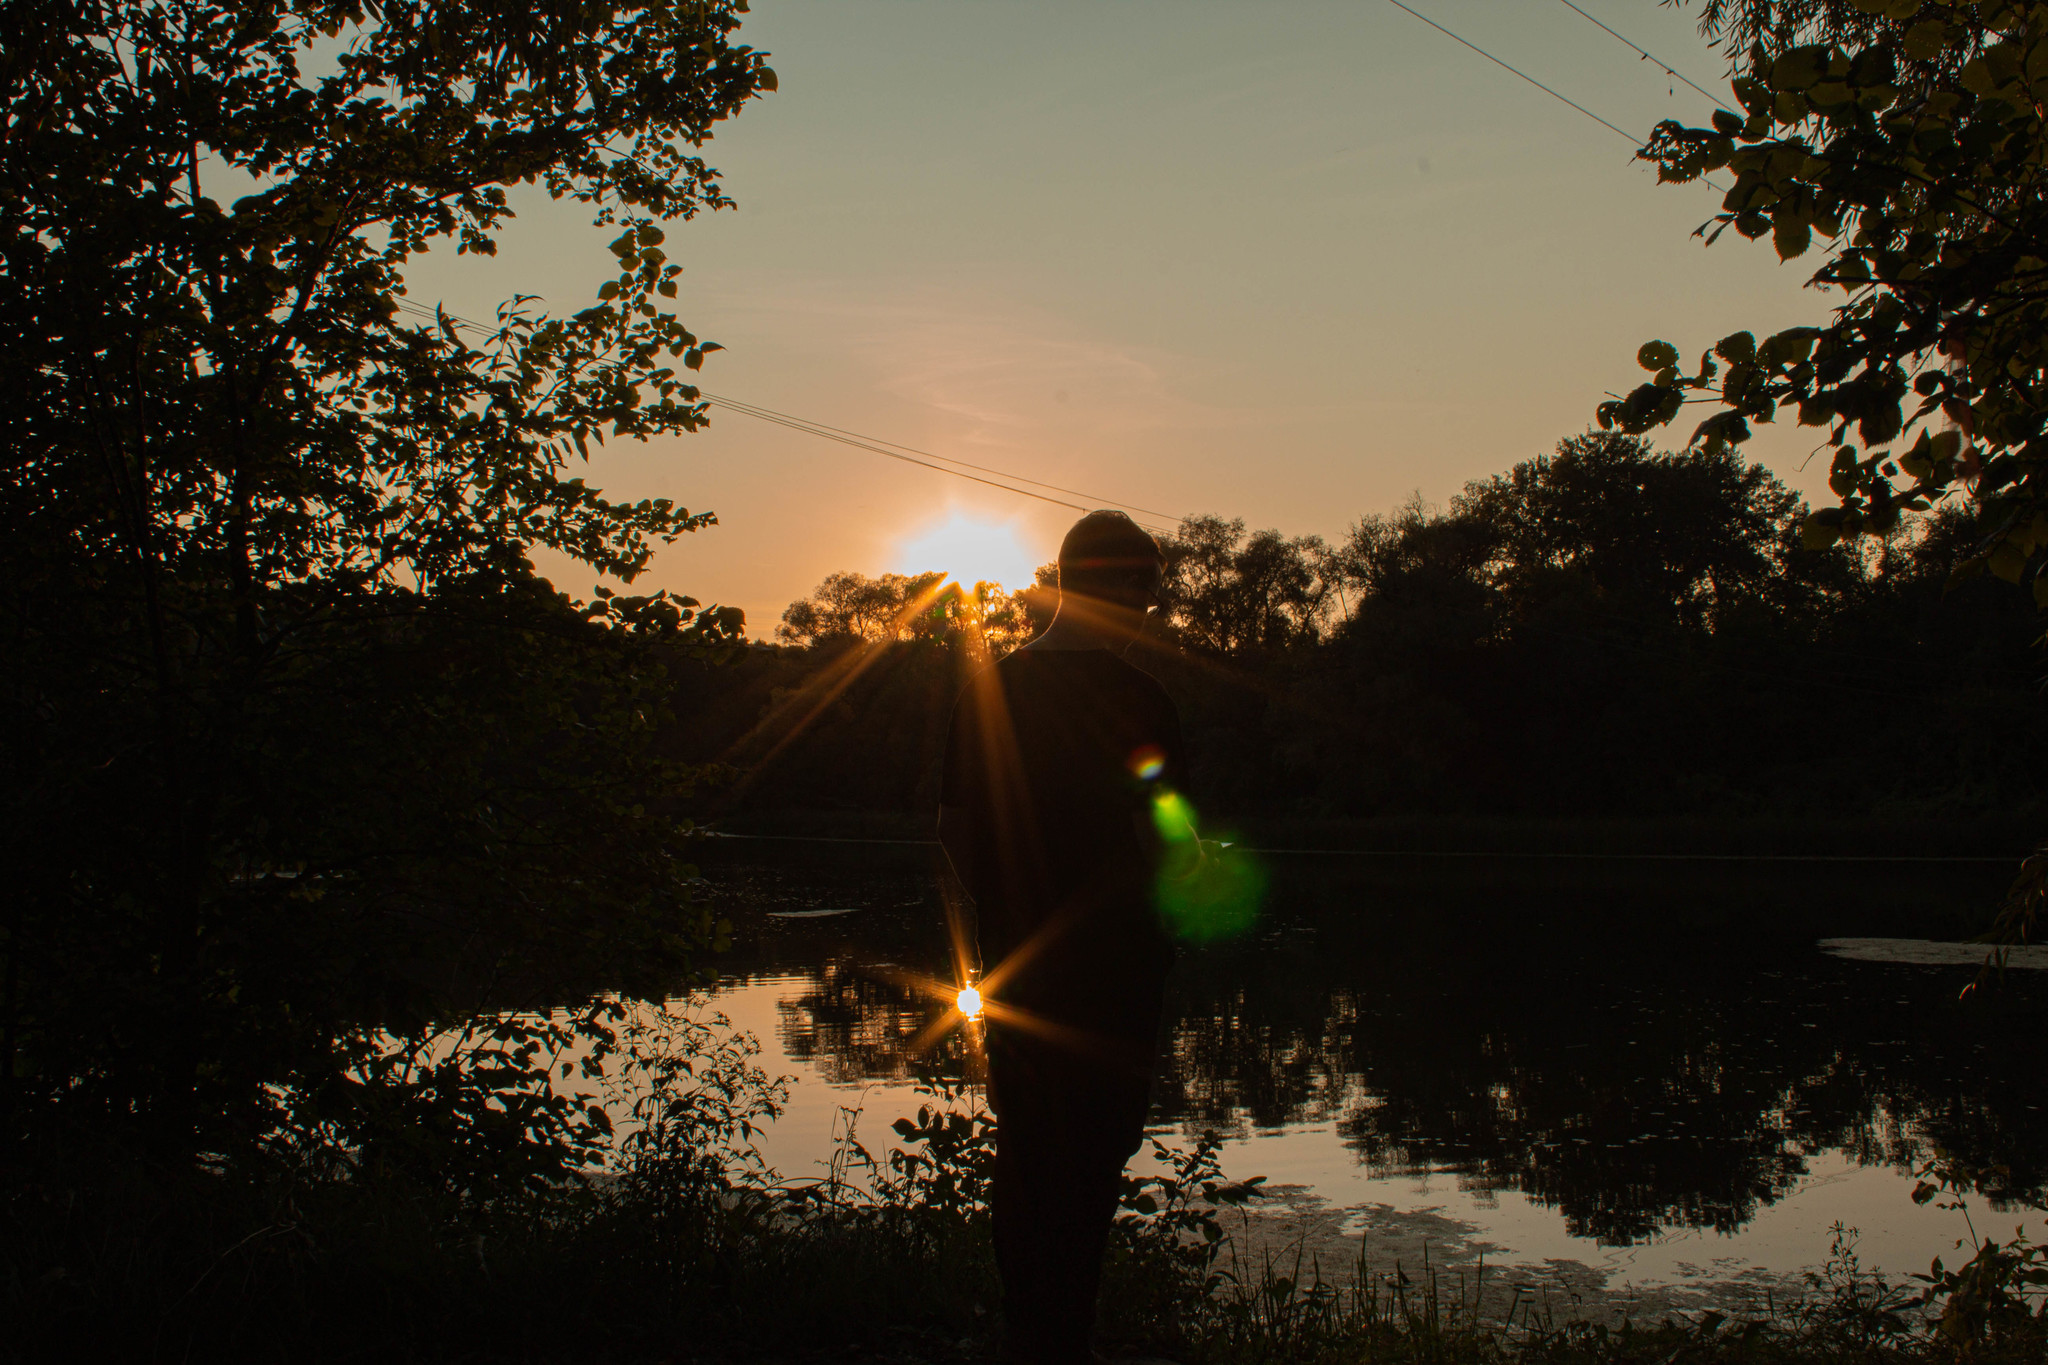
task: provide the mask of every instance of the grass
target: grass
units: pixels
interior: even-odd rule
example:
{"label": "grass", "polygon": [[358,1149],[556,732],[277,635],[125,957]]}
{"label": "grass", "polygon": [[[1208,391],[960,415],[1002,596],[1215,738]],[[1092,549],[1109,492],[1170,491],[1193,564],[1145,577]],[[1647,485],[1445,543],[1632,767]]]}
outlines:
{"label": "grass", "polygon": [[[990,1359],[998,1323],[985,1200],[993,1124],[947,1091],[897,1127],[898,1147],[877,1157],[850,1114],[823,1177],[791,1183],[762,1168],[751,1141],[779,1097],[742,1050],[653,1058],[634,1127],[618,1136],[612,1160],[577,1182],[540,1191],[452,1191],[336,1167],[158,1168],[76,1144],[12,1174],[0,1247],[0,1348],[9,1358],[157,1361],[603,1362],[861,1360],[960,1362]],[[1979,1365],[2043,1360],[2047,1265],[2035,1247],[1989,1244],[1926,1299],[1860,1269],[1846,1234],[1802,1298],[1750,1319],[1706,1316],[1614,1325],[1574,1319],[1526,1297],[1487,1303],[1480,1280],[1367,1260],[1329,1269],[1298,1251],[1252,1250],[1245,1211],[1258,1185],[1226,1179],[1212,1138],[1189,1149],[1160,1148],[1160,1174],[1130,1181],[1106,1267],[1102,1336],[1111,1351],[1161,1355],[1193,1365],[1497,1363],[1501,1365],[1771,1365],[1775,1361]]]}

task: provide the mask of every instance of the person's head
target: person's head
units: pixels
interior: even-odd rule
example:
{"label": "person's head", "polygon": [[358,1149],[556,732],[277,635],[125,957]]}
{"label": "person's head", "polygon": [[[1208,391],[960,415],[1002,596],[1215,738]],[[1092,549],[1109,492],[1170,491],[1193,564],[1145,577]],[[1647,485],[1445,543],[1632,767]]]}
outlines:
{"label": "person's head", "polygon": [[1156,540],[1122,512],[1103,510],[1087,513],[1068,531],[1060,547],[1058,561],[1062,610],[1085,610],[1094,626],[1134,634],[1142,625],[1145,612],[1159,601],[1165,556]]}

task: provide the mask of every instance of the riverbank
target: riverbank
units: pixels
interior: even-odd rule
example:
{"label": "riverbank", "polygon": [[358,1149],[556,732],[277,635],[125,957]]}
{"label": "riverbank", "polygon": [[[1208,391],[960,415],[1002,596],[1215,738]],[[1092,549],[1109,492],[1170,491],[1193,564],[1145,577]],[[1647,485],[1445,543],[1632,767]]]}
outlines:
{"label": "riverbank", "polygon": [[[989,1131],[979,1120],[935,1117],[912,1133],[912,1160],[875,1164],[850,1143],[834,1180],[782,1187],[705,1166],[682,1147],[642,1146],[612,1177],[557,1196],[549,1209],[482,1208],[361,1182],[238,1182],[224,1172],[86,1191],[30,1181],[9,1195],[4,1285],[8,1359],[238,1360],[774,1365],[835,1361],[901,1365],[981,1365],[996,1359],[998,1293],[987,1248],[985,1181]],[[1743,1312],[1586,1302],[1504,1275],[1499,1282],[1360,1244],[1322,1246],[1215,1167],[1212,1145],[1174,1151],[1168,1173],[1129,1191],[1108,1259],[1100,1332],[1109,1359],[1161,1358],[1189,1365],[1673,1365],[1881,1362],[1944,1365],[2040,1360],[2044,1340],[2037,1258],[2005,1247],[1933,1297],[1861,1270],[1852,1244]]]}
{"label": "riverbank", "polygon": [[[1252,817],[1219,821],[1246,843],[1273,852],[1500,857],[1570,855],[1585,857],[1803,860],[1809,858],[1902,862],[1923,860],[2016,863],[2038,844],[2043,825],[2036,812],[1950,817],[1910,812],[1892,818],[1821,816],[1776,813],[1751,816],[1571,817],[1390,816],[1364,819]],[[712,823],[707,835],[906,844],[936,844],[932,813],[868,809],[791,808],[747,811]]]}
{"label": "riverbank", "polygon": [[[1968,966],[1841,960],[1782,923],[1815,884],[1839,893],[1823,910],[1861,925],[1900,879],[1870,876],[1697,895],[1694,875],[1649,884],[1657,893],[1360,895],[1352,879],[1293,879],[1278,860],[1279,910],[1258,934],[1183,963],[1157,1131],[1185,1157],[1203,1132],[1221,1132],[1213,1177],[1140,1164],[1156,1208],[1129,1210],[1111,1266],[1103,1326],[1111,1347],[1201,1365],[1290,1361],[1579,1365],[2039,1359],[2039,1300],[2008,1271],[2040,1268],[2002,1251],[2006,1318],[1982,1317],[1965,1352],[1905,1301],[1899,1271],[1952,1252],[1951,1213],[1906,1257],[1871,1255],[1892,1280],[1822,1257],[1833,1211],[1803,1221],[1820,1235],[1743,1282],[1688,1287],[1591,1272],[1599,1248],[1639,1244],[1658,1227],[1722,1229],[1784,1202],[1816,1152],[1850,1150],[1898,1182],[1885,1199],[1911,1209],[1911,1171],[1932,1151],[1971,1154],[1993,1208],[2038,1199],[2037,1003],[2023,982],[1958,1003]],[[488,1051],[432,1088],[295,1096],[296,1148],[268,1139],[197,1169],[157,1167],[116,1149],[51,1148],[0,1171],[0,1310],[8,1358],[472,1362],[987,1361],[999,1312],[979,1184],[986,1130],[887,1132],[897,1114],[869,1086],[952,1076],[960,1059],[909,1046],[932,1021],[931,1004],[898,978],[947,970],[940,889],[925,872],[799,871],[780,855],[770,867],[705,866],[704,914],[731,923],[733,979],[782,974],[747,1022],[765,1045],[724,1049],[713,1035],[627,1037],[634,1016],[592,1022],[658,1091],[655,1109],[615,1108],[584,1180],[477,1162],[478,1129],[447,1120],[446,1103],[507,1058]],[[1517,1240],[1466,1207],[1458,1229],[1408,1203],[1382,1216],[1273,1159],[1312,1117],[1349,1168],[1428,1174],[1483,1201],[1519,1190],[1586,1241],[1565,1253]],[[824,1109],[867,1103],[862,1144],[841,1133],[764,1168],[757,1155],[797,1118],[801,1092],[774,1089],[801,1056],[834,1078]],[[367,1144],[332,1126],[353,1105],[390,1110]],[[1232,1200],[1225,1174],[1273,1176],[1261,1198]],[[482,1123],[531,1097],[515,1090],[472,1111]],[[1708,913],[1774,932],[1701,932]]]}

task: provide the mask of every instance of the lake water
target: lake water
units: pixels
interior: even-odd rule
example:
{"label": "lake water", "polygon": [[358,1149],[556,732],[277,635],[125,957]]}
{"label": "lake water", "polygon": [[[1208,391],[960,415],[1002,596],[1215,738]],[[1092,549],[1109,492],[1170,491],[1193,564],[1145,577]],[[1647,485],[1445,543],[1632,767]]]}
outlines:
{"label": "lake water", "polygon": [[[1331,1267],[1366,1250],[1373,1265],[1490,1266],[1493,1277],[1628,1311],[1745,1304],[1789,1290],[1829,1253],[1835,1224],[1855,1229],[1862,1264],[1899,1277],[1952,1250],[1966,1230],[1960,1213],[1911,1202],[1914,1167],[1943,1151],[1979,1172],[1970,1208],[1980,1234],[2042,1233],[2035,1209],[2048,1179],[2048,1091],[2043,1087],[2048,978],[2030,962],[1966,1001],[1973,951],[1918,943],[1952,937],[1997,894],[2004,869],[1937,865],[1382,863],[1273,859],[1273,885],[1258,927],[1237,941],[1188,955],[1177,970],[1153,1111],[1154,1132],[1173,1142],[1217,1130],[1232,1177],[1265,1176],[1274,1192],[1246,1231],[1265,1249],[1301,1246]],[[958,1029],[921,1048],[946,1009],[916,978],[952,979],[940,884],[927,853],[904,849],[893,867],[846,867],[793,845],[707,862],[708,893],[737,932],[713,1005],[761,1037],[769,1069],[795,1077],[788,1113],[766,1134],[765,1155],[787,1177],[814,1171],[849,1106],[871,1141],[920,1103],[919,1081],[972,1082],[976,1058]]]}

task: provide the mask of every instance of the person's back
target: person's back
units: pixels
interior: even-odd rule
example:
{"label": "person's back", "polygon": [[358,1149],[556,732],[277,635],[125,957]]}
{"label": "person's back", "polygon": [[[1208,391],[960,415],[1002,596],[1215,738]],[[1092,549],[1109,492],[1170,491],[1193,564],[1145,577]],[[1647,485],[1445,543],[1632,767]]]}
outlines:
{"label": "person's back", "polygon": [[1150,794],[1159,780],[1177,785],[1181,734],[1172,704],[1156,681],[1106,649],[1025,650],[1014,653],[975,679],[958,702],[943,788],[945,805],[975,811],[975,895],[982,961],[1005,967],[999,984],[1003,1004],[1076,1026],[1099,1026],[1151,1036],[1157,1012],[1143,1003],[1172,956],[1151,901],[1160,840],[1150,820]]}
{"label": "person's back", "polygon": [[1171,946],[1156,916],[1154,883],[1162,849],[1150,815],[1155,783],[1176,783],[1183,761],[1178,715],[1158,683],[1120,658],[1158,599],[1161,559],[1157,544],[1121,514],[1095,512],[1074,527],[1061,549],[1061,613],[1043,636],[976,676],[956,704],[947,750],[940,813],[940,837],[977,909],[992,1107],[998,1116],[993,1206],[997,1258],[1005,1286],[1006,1356],[1019,1362],[1085,1362],[1101,1259],[1123,1165],[1140,1144]]}

